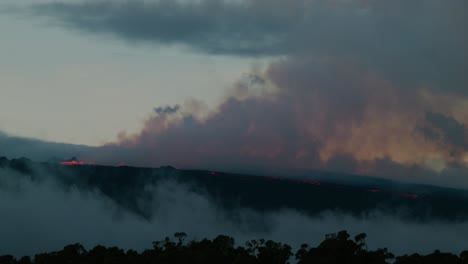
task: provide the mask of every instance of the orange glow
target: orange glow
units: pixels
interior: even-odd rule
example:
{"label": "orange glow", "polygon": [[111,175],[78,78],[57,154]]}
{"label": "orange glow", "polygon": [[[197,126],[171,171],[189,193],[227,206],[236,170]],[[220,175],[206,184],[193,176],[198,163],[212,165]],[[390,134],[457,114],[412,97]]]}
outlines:
{"label": "orange glow", "polygon": [[116,166],[120,167],[124,167],[127,166],[126,163],[122,162],[121,162]]}
{"label": "orange glow", "polygon": [[302,182],[308,184],[316,186],[320,186],[321,185],[320,182],[316,182],[307,180],[303,180]]}
{"label": "orange glow", "polygon": [[93,162],[85,162],[77,160],[67,160],[69,161],[64,161],[60,162],[61,165],[66,166],[78,166],[91,165],[95,165],[95,163]]}
{"label": "orange glow", "polygon": [[60,162],[61,165],[68,166],[76,166],[87,165],[84,162],[80,161],[73,160],[71,161],[66,161]]}
{"label": "orange glow", "polygon": [[400,196],[404,198],[413,199],[417,199],[418,197],[418,195],[409,193],[400,193]]}

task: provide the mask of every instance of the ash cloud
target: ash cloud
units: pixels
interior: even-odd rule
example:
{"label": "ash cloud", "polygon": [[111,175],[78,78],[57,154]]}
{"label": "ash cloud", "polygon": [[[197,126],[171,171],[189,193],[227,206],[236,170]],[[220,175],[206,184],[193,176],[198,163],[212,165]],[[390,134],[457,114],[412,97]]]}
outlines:
{"label": "ash cloud", "polygon": [[126,163],[141,166],[157,166],[170,164],[180,167],[244,170],[264,168],[320,169],[380,176],[403,180],[464,188],[468,188],[467,169],[468,158],[466,126],[468,122],[467,75],[463,72],[468,66],[467,37],[463,30],[468,21],[464,11],[468,2],[463,0],[445,1],[431,0],[403,1],[305,1],[259,0],[232,2],[208,0],[195,2],[160,1],[104,1],[56,2],[31,6],[32,14],[51,18],[66,27],[89,33],[108,35],[131,42],[164,45],[180,44],[193,48],[194,52],[240,56],[283,56],[273,60],[268,67],[251,74],[247,82],[256,85],[235,84],[234,91],[222,101],[217,109],[202,118],[183,105],[173,116],[174,108],[156,108],[154,116],[147,120],[141,132],[134,135],[121,134],[115,143],[74,155],[106,164]]}
{"label": "ash cloud", "polygon": [[[148,119],[143,130],[135,135],[121,137],[118,142],[108,146],[124,147],[132,152],[133,161],[143,164],[165,165],[170,164],[180,167],[211,168],[229,170],[263,168],[319,169],[388,177],[394,179],[464,188],[468,186],[466,175],[466,150],[465,109],[468,99],[443,96],[426,89],[400,85],[383,76],[358,67],[354,64],[333,59],[308,57],[292,57],[272,63],[258,78],[262,78],[262,87],[249,87],[244,81],[238,84],[249,96],[238,96],[234,93],[221,103],[218,109],[206,117],[200,118],[182,108],[178,118],[156,115]],[[447,105],[445,100],[462,101],[460,105]],[[430,138],[427,131],[437,133],[438,138]],[[120,159],[119,153],[114,158],[111,153],[109,159]],[[426,126],[425,132],[421,132],[422,123]],[[457,176],[454,171],[461,172]]]}
{"label": "ash cloud", "polygon": [[467,224],[463,222],[458,223],[430,222],[422,224],[404,221],[396,215],[387,215],[377,212],[371,212],[367,215],[359,218],[337,212],[328,212],[316,217],[309,217],[295,211],[285,209],[267,213],[263,213],[241,208],[234,212],[227,213],[216,201],[209,198],[201,192],[195,192],[191,186],[170,180],[154,186],[146,185],[147,190],[155,195],[146,209],[152,212],[153,218],[146,219],[131,212],[120,206],[97,190],[76,185],[66,188],[46,172],[35,169],[34,179],[0,167],[0,206],[2,213],[0,220],[0,254],[14,254],[18,256],[40,252],[60,249],[66,244],[80,242],[89,248],[99,244],[140,250],[151,246],[151,242],[180,231],[187,232],[191,238],[199,239],[224,234],[234,236],[239,244],[249,239],[265,238],[284,242],[296,247],[305,242],[315,245],[324,239],[324,234],[346,229],[353,233],[366,232],[369,236],[368,244],[370,248],[387,247],[393,252],[398,254],[418,252],[429,253],[436,249],[458,253],[465,249],[466,243]]}
{"label": "ash cloud", "polygon": [[[147,119],[141,132],[133,135],[120,134],[116,141],[101,147],[91,148],[61,145],[66,151],[53,144],[36,141],[4,137],[1,153],[9,157],[36,156],[42,161],[54,156],[65,158],[76,156],[85,161],[100,164],[116,165],[122,162],[135,166],[154,166],[171,165],[181,168],[199,168],[231,171],[258,172],[262,170],[274,171],[278,169],[318,169],[385,177],[398,180],[439,185],[458,188],[468,188],[466,138],[465,120],[467,99],[463,97],[456,98],[406,86],[401,86],[382,76],[348,63],[325,58],[292,57],[274,62],[264,72],[254,74],[259,81],[240,81],[217,109],[202,118],[182,107],[162,107]],[[446,104],[447,100],[458,103]],[[177,115],[169,114],[177,110]]]}
{"label": "ash cloud", "polygon": [[[468,130],[465,125],[460,123],[452,117],[444,115],[439,113],[427,112],[425,116],[426,126],[421,129],[424,135],[430,139],[438,142],[442,145],[444,145],[452,147],[452,151],[456,153],[456,147],[464,151],[468,149]],[[452,155],[456,155],[455,153]]]}

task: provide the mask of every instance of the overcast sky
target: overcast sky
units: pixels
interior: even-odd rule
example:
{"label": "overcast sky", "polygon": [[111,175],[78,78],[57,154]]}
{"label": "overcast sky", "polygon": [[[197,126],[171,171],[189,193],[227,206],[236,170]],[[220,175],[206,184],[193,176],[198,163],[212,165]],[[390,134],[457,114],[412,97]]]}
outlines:
{"label": "overcast sky", "polygon": [[[81,151],[81,157],[100,163],[125,163],[146,166],[171,164],[183,167],[206,167],[227,168],[268,167],[320,169],[367,174],[449,186],[467,186],[468,158],[468,42],[465,28],[468,23],[466,0],[441,1],[437,0],[393,1],[303,0],[173,1],[169,0],[97,1],[2,1],[0,56],[0,133],[3,147],[0,154],[12,156],[42,153],[42,157],[64,154],[51,151],[66,145],[48,145],[47,141],[95,146]],[[38,139],[45,142],[27,141],[19,148],[17,136]]]}
{"label": "overcast sky", "polygon": [[9,9],[13,6],[19,6],[18,2],[26,3],[49,2],[55,1],[7,1],[2,1],[3,11],[0,16],[0,30],[2,37],[0,44],[0,130],[11,134],[42,139],[50,141],[94,145],[99,145],[115,139],[120,131],[135,132],[141,129],[143,120],[152,112],[155,106],[179,104],[190,98],[202,99],[211,104],[216,104],[223,95],[223,91],[242,75],[249,71],[253,62],[258,60],[246,57],[220,56],[190,52],[187,48],[165,45],[132,43],[105,36],[85,34],[59,26],[56,21]]}

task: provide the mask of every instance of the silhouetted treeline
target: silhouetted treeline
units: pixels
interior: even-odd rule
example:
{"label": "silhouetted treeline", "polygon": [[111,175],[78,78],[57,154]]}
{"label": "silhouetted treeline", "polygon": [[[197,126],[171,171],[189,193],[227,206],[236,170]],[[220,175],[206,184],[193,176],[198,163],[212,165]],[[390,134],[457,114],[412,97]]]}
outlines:
{"label": "silhouetted treeline", "polygon": [[356,235],[353,239],[346,231],[341,231],[335,234],[330,234],[316,247],[311,247],[304,243],[297,252],[293,255],[292,248],[288,245],[268,240],[253,240],[246,242],[244,246],[236,246],[234,239],[230,237],[221,235],[211,240],[206,239],[199,241],[194,240],[186,242],[186,233],[176,233],[172,239],[168,237],[163,241],[153,242],[153,248],[140,253],[133,250],[125,251],[116,247],[97,246],[88,251],[80,244],[75,244],[64,247],[61,251],[38,254],[31,258],[27,256],[17,259],[10,255],[0,256],[0,264],[92,264],[96,263],[103,264],[144,264],[177,263],[215,263],[219,264],[228,263],[263,264],[269,263],[278,264],[289,263],[295,259],[297,263],[302,264],[308,263],[319,264],[383,264],[387,263],[406,264],[468,264],[468,251],[462,252],[459,256],[449,253],[443,253],[439,251],[426,255],[412,254],[414,255],[395,256],[386,249],[368,250],[365,239],[367,235],[363,234]]}

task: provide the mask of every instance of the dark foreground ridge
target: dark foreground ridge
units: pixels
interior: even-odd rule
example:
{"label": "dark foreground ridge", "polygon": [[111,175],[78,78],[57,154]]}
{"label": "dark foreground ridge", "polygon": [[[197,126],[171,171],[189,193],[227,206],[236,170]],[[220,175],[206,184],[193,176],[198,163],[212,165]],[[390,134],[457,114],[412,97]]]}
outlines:
{"label": "dark foreground ridge", "polygon": [[[145,187],[156,186],[161,182],[170,181],[190,186],[193,191],[205,195],[227,211],[242,208],[248,208],[262,212],[269,212],[285,208],[295,210],[311,216],[333,210],[360,217],[369,212],[378,211],[398,216],[409,220],[422,222],[436,220],[459,222],[468,220],[468,191],[458,190],[429,186],[402,184],[394,182],[378,182],[372,181],[356,184],[348,180],[343,184],[338,181],[327,181],[329,174],[321,172],[314,172],[301,178],[262,176],[195,170],[179,170],[169,166],[158,168],[141,168],[125,166],[111,166],[85,165],[73,160],[65,164],[55,163],[35,163],[25,158],[13,159],[0,158],[0,168],[16,171],[19,176],[39,181],[42,174],[46,173],[65,187],[72,187],[85,190],[97,190],[105,196],[113,200],[119,205],[138,215],[151,220],[152,214],[144,204],[151,201],[153,193]],[[309,180],[315,176],[320,173],[321,180]]]}
{"label": "dark foreground ridge", "polygon": [[17,259],[10,255],[0,257],[0,264],[99,264],[109,263],[116,264],[125,264],[188,263],[199,264],[214,263],[265,264],[269,263],[278,264],[289,263],[294,259],[300,264],[312,263],[310,264],[384,264],[388,263],[405,264],[468,264],[468,251],[463,251],[459,256],[449,253],[443,253],[439,251],[426,255],[415,254],[396,257],[386,249],[368,250],[366,243],[366,234],[357,234],[353,239],[346,231],[341,231],[335,234],[330,234],[316,247],[311,247],[304,243],[294,255],[289,245],[269,240],[251,240],[246,242],[244,246],[237,246],[233,238],[220,235],[212,240],[206,239],[199,241],[194,240],[185,242],[186,233],[176,233],[172,239],[168,237],[163,241],[153,242],[153,248],[139,252],[132,250],[125,251],[116,247],[97,246],[88,251],[80,244],[67,245],[61,251],[37,254],[32,258],[27,256]]}

